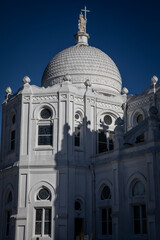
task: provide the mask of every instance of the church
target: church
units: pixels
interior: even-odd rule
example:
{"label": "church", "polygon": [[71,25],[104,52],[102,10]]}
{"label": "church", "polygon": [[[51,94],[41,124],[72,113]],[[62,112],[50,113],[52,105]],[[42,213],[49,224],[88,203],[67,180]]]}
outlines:
{"label": "church", "polygon": [[87,19],[86,14],[88,10],[84,8],[79,16],[78,25],[78,32],[74,36],[76,40],[75,45],[61,51],[50,61],[44,71],[41,82],[41,87],[31,85],[31,80],[27,75],[23,79],[23,84],[13,95],[10,86],[6,90],[6,96],[2,105],[1,155],[0,160],[0,240],[120,240],[160,240],[160,85],[156,76],[151,77],[151,84],[140,95],[129,95],[127,88],[122,87],[122,78],[116,65],[110,57],[99,49],[88,44],[89,35],[86,30]]}

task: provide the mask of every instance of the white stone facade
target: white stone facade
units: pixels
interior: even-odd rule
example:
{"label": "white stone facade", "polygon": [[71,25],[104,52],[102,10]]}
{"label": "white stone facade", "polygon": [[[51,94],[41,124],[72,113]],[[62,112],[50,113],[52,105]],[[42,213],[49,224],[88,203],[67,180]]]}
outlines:
{"label": "white stone facade", "polygon": [[[11,91],[7,91],[6,98],[2,105],[2,139],[0,167],[0,240],[54,240],[95,239],[100,240],[104,239],[125,240],[160,240],[160,163],[160,85],[156,83],[155,92],[151,85],[141,95],[127,96],[127,90],[121,91],[121,78],[117,67],[107,55],[99,50],[88,46],[85,39],[84,45],[80,40],[77,45],[61,52],[48,64],[42,79],[42,87],[31,85],[28,78],[23,79],[24,84],[15,95],[11,95]],[[76,39],[84,33],[78,33]]]}

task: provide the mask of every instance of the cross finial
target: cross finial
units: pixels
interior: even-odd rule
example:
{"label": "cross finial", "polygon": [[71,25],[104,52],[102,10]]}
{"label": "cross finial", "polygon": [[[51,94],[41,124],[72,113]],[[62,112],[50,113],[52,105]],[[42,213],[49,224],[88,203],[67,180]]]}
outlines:
{"label": "cross finial", "polygon": [[87,10],[86,5],[84,9],[81,9],[81,11],[83,11],[85,15],[85,20],[87,20],[86,15],[87,12],[90,12],[90,10]]}

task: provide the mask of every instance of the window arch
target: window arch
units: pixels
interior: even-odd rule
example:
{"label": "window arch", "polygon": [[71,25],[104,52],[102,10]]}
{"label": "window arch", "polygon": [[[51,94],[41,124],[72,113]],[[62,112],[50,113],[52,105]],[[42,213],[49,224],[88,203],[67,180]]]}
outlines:
{"label": "window arch", "polygon": [[47,106],[44,106],[40,108],[38,119],[39,117],[38,126],[38,145],[40,146],[49,145],[47,146],[52,146],[53,144],[53,120],[52,122],[53,117],[53,113],[51,109]]}
{"label": "window arch", "polygon": [[136,235],[140,235],[138,234],[145,235],[147,234],[147,222],[146,205],[146,201],[145,197],[146,193],[144,184],[138,179],[134,179],[131,184],[130,188],[131,204],[132,219],[133,223],[132,225],[133,227],[133,233]]}
{"label": "window arch", "polygon": [[9,130],[10,128],[9,133],[10,137],[9,135],[10,140],[9,151],[15,151],[16,143],[16,112],[13,110],[12,109],[9,119],[9,127],[10,125]]}
{"label": "window arch", "polygon": [[83,128],[83,115],[81,111],[79,110],[77,110],[74,115],[74,124],[75,128],[74,137],[74,145],[75,147],[79,147],[82,146],[82,142]]}
{"label": "window arch", "polygon": [[99,194],[99,233],[100,237],[108,236],[112,235],[112,208],[111,195],[111,191],[109,186],[105,184],[104,184],[100,187]]}
{"label": "window arch", "polygon": [[29,200],[31,204],[30,205],[31,209],[30,210],[32,214],[31,215],[31,221],[33,221],[33,236],[36,238],[52,238],[53,236],[53,228],[54,210],[53,206],[55,205],[55,191],[52,185],[47,182],[43,181],[40,182],[33,186],[29,193]]}

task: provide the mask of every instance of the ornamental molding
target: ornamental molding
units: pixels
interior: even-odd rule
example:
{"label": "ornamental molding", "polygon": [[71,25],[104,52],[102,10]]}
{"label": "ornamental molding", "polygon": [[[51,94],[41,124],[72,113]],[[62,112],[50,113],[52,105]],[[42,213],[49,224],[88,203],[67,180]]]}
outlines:
{"label": "ornamental molding", "polygon": [[84,99],[80,97],[75,97],[75,102],[83,103],[84,101]]}
{"label": "ornamental molding", "polygon": [[61,99],[67,99],[67,94],[62,94],[60,95]]}
{"label": "ornamental molding", "polygon": [[102,108],[110,109],[117,110],[122,112],[122,107],[114,104],[109,104],[102,102],[97,102],[97,107]]}
{"label": "ornamental molding", "polygon": [[48,100],[57,100],[58,99],[57,95],[48,95],[46,96],[33,96],[32,99],[34,101],[40,101],[43,100],[41,101]]}
{"label": "ornamental molding", "polygon": [[152,101],[153,103],[153,97],[150,96],[150,97],[140,99],[132,103],[129,103],[128,106],[128,110],[131,110],[135,108],[140,107],[143,105],[147,105],[151,103]]}
{"label": "ornamental molding", "polygon": [[24,95],[23,100],[28,101],[30,100],[30,96],[25,96]]}

